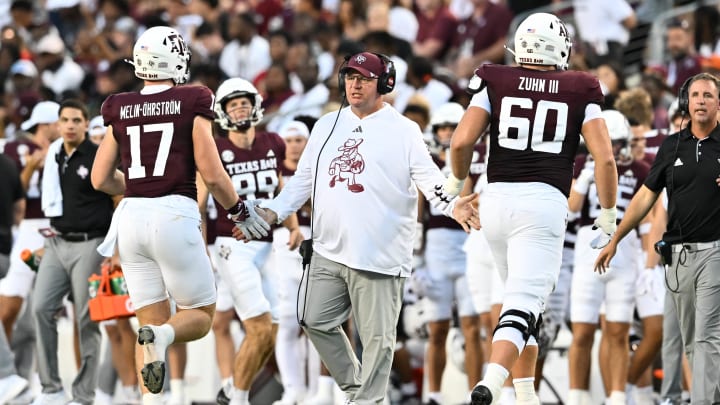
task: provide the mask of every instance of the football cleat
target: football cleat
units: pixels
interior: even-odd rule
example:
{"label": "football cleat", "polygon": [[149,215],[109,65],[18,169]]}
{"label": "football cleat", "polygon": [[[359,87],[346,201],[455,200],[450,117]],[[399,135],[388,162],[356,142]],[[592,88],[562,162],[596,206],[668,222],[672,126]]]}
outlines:
{"label": "football cleat", "polygon": [[141,375],[145,386],[151,393],[156,394],[162,391],[165,378],[165,365],[164,361],[159,361],[155,342],[155,334],[152,328],[148,326],[142,326],[138,332],[138,342],[143,348],[144,359],[145,363],[141,371]]}
{"label": "football cleat", "polygon": [[230,399],[225,392],[225,390],[221,387],[216,397],[216,401],[218,405],[229,405],[230,401]]}
{"label": "football cleat", "polygon": [[471,394],[471,405],[491,405],[493,400],[492,394],[488,388],[483,385],[477,385],[473,390]]}

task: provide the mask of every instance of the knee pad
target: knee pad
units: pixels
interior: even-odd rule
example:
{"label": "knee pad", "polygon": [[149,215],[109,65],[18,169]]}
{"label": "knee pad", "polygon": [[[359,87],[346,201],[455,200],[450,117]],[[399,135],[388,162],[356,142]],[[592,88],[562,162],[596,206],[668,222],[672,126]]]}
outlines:
{"label": "knee pad", "polygon": [[527,343],[531,336],[538,340],[539,331],[542,324],[542,314],[536,320],[534,314],[515,309],[508,309],[500,315],[498,323],[494,331],[494,335],[500,329],[509,327],[515,329],[521,333],[523,341]]}

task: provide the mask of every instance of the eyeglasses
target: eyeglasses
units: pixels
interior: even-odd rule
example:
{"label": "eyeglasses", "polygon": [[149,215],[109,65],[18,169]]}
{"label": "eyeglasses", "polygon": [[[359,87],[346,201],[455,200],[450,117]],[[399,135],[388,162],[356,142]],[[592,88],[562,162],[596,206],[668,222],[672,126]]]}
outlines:
{"label": "eyeglasses", "polygon": [[358,74],[353,74],[351,75],[346,75],[345,80],[352,83],[353,82],[358,81],[362,84],[366,84],[371,82],[377,78],[371,78]]}

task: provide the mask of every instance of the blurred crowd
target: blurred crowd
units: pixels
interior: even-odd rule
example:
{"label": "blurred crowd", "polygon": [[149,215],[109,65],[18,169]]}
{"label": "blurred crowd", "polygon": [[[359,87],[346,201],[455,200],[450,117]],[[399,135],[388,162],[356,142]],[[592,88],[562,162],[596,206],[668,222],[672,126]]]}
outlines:
{"label": "blurred crowd", "polygon": [[[630,82],[648,88],[656,106],[661,107],[686,77],[703,69],[720,69],[720,55],[716,54],[718,10],[712,6],[698,6],[696,11],[665,22],[666,61],[628,60],[634,43],[647,40],[651,23],[663,12],[688,1],[620,1],[626,5],[609,14],[597,1],[439,0],[301,0],[285,2],[278,0],[233,1],[229,0],[16,0],[0,2],[2,34],[0,45],[0,79],[3,83],[0,107],[0,138],[12,139],[38,100],[82,99],[95,116],[107,94],[132,90],[139,86],[130,63],[133,42],[146,28],[163,24],[178,28],[193,49],[191,80],[214,89],[227,77],[241,77],[252,82],[263,95],[268,129],[277,130],[283,122],[298,114],[318,115],[326,104],[339,102],[335,73],[344,56],[362,49],[391,55],[398,73],[396,90],[389,96],[398,110],[404,111],[410,99],[417,100],[430,112],[446,101],[468,102],[463,88],[474,68],[483,62],[502,63],[509,59],[505,47],[513,18],[543,6],[568,21],[575,41],[571,68],[596,72],[610,100]],[[663,125],[663,114],[655,124]]]}

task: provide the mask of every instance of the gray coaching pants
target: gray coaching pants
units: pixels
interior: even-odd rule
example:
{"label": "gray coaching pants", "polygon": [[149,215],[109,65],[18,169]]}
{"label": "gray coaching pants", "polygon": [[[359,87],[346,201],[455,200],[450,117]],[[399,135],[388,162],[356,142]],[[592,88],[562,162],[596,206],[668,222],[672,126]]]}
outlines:
{"label": "gray coaching pants", "polygon": [[[72,399],[85,405],[92,405],[97,382],[98,366],[100,355],[101,334],[97,323],[90,320],[88,305],[89,295],[88,278],[92,274],[99,274],[103,258],[95,251],[104,238],[97,238],[82,242],[69,242],[55,237],[45,239],[45,251],[36,279],[33,294],[33,312],[36,321],[38,368],[43,393],[55,393],[63,388],[59,374],[58,363],[58,338],[56,314],[61,307],[63,298],[67,293],[72,293],[75,321],[78,327],[81,357],[81,366],[72,385]],[[61,350],[73,350],[71,346]]]}
{"label": "gray coaching pants", "polygon": [[[312,258],[307,281],[307,294],[301,289],[299,313],[305,315],[305,330],[331,374],[342,390],[359,405],[381,404],[385,396],[392,363],[396,339],[396,329],[401,306],[404,278],[353,269],[325,258],[315,253]],[[362,361],[358,360],[348,339],[340,325],[351,315],[362,344]]]}
{"label": "gray coaching pants", "polygon": [[720,309],[720,251],[719,247],[697,251],[685,250],[673,253],[673,264],[665,271],[671,287],[673,287],[676,271],[678,280],[678,293],[670,293],[676,309],[685,350],[692,368],[691,400],[693,405],[708,405],[720,402]]}

